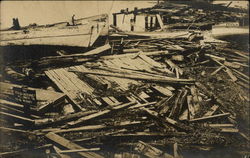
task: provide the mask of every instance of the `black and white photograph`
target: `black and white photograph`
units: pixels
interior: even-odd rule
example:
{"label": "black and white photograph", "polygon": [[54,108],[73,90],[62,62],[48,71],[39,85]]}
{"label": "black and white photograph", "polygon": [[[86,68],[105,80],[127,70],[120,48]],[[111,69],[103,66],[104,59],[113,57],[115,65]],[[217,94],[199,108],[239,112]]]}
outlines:
{"label": "black and white photograph", "polygon": [[0,158],[250,158],[250,137],[249,54],[249,1],[245,0],[91,0],[74,1],[66,0],[32,0],[28,1],[1,0],[0,6]]}

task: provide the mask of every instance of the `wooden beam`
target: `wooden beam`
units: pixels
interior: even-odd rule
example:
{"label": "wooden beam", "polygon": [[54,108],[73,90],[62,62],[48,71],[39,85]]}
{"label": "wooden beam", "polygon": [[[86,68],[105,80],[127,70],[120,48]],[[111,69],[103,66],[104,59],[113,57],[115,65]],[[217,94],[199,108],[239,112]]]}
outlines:
{"label": "wooden beam", "polygon": [[63,122],[70,121],[73,119],[74,119],[86,116],[94,113],[98,111],[92,110],[90,111],[81,111],[76,113],[70,114],[56,118],[50,119],[47,121],[39,122],[35,122],[36,127],[37,126],[41,126],[46,125],[59,123]]}
{"label": "wooden beam", "polygon": [[230,113],[224,113],[220,114],[209,116],[198,118],[196,118],[188,121],[192,122],[203,121],[204,121],[216,118],[222,117],[226,117],[230,116]]}
{"label": "wooden beam", "polygon": [[90,149],[82,148],[84,149],[79,149],[65,150],[61,150],[60,153],[63,154],[69,153],[82,152],[96,151],[99,151],[101,149],[99,148],[88,148]]}
{"label": "wooden beam", "polygon": [[157,19],[161,29],[164,29],[164,25],[161,17],[159,14],[156,14],[156,17]]}
{"label": "wooden beam", "polygon": [[105,59],[103,60],[109,59],[124,58],[129,57],[131,58],[136,57],[140,54],[146,55],[149,56],[155,56],[166,55],[170,53],[167,51],[154,51],[152,52],[143,52],[137,53],[121,54],[117,55],[105,56],[100,57],[100,59]]}
{"label": "wooden beam", "polygon": [[29,118],[16,115],[0,111],[0,116],[1,114],[4,119],[6,117],[11,118],[11,122],[15,121],[18,122],[26,124],[34,124],[35,121]]}
{"label": "wooden beam", "polygon": [[106,44],[106,45],[96,48],[87,52],[80,53],[76,54],[68,55],[60,56],[56,56],[44,57],[40,60],[56,59],[57,59],[60,60],[58,59],[72,58],[76,58],[90,56],[98,55],[100,53],[107,50],[111,49],[110,45],[108,44]]}
{"label": "wooden beam", "polygon": [[121,78],[125,78],[137,80],[144,80],[152,82],[172,83],[187,84],[194,84],[192,83],[196,80],[190,79],[181,79],[169,77],[153,77],[144,75],[140,75],[124,74],[119,73],[101,72],[96,72],[87,70],[83,71],[75,70],[69,70],[70,72],[74,72],[86,74],[91,74],[105,76],[117,77]]}
{"label": "wooden beam", "polygon": [[80,124],[84,122],[98,118],[106,115],[112,112],[112,111],[119,110],[126,108],[132,105],[136,104],[136,102],[130,102],[125,104],[124,104],[113,107],[111,108],[113,109],[109,109],[103,110],[99,112],[94,113],[90,115],[83,117],[75,121],[69,122],[68,125],[72,125],[71,126]]}
{"label": "wooden beam", "polygon": [[[83,149],[87,149],[81,146],[70,141],[54,133],[51,132],[45,135],[48,139],[49,139],[67,148],[71,150]],[[78,154],[84,157],[91,158],[104,158],[104,157],[100,155],[93,152],[78,152]]]}

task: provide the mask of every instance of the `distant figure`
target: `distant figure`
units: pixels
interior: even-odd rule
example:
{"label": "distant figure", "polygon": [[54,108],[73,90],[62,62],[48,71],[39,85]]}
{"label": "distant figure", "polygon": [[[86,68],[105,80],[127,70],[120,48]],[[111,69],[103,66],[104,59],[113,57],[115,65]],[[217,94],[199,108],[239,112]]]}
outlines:
{"label": "distant figure", "polygon": [[13,18],[13,27],[11,27],[15,30],[20,30],[20,26],[18,18]]}
{"label": "distant figure", "polygon": [[75,26],[75,15],[73,15],[72,18],[72,25]]}
{"label": "distant figure", "polygon": [[134,19],[130,19],[131,29],[131,31],[134,31],[135,23]]}

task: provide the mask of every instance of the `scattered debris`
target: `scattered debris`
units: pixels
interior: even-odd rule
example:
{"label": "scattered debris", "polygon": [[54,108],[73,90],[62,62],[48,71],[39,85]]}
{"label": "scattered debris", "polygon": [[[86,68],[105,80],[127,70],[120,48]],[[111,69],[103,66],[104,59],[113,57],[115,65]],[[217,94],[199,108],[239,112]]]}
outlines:
{"label": "scattered debris", "polygon": [[[113,13],[113,24],[107,38],[99,44],[97,38],[108,30],[107,15],[96,16],[88,18],[76,19],[73,14],[71,25],[67,22],[42,26],[22,27],[17,29],[17,23],[13,29],[18,30],[15,34],[9,30],[1,31],[1,47],[12,44],[19,45],[47,44],[56,45],[90,47],[84,51],[76,52],[69,50],[57,49],[54,54],[40,57],[33,60],[6,61],[3,66],[4,71],[0,85],[1,91],[0,111],[1,135],[1,151],[0,156],[12,157],[21,155],[25,152],[40,151],[44,157],[110,157],[120,158],[127,157],[145,157],[180,158],[188,156],[193,150],[198,150],[208,154],[216,151],[218,146],[239,151],[248,151],[249,147],[249,94],[249,52],[240,51],[233,48],[226,42],[212,38],[207,31],[212,29],[214,24],[239,20],[248,13],[241,10],[236,12],[229,7],[231,3],[226,6],[216,5],[204,2],[205,6],[195,6],[190,2],[183,3],[165,2],[151,8],[135,9],[131,11],[127,9],[117,13]],[[67,31],[60,34],[60,29],[67,27],[73,32],[87,27],[87,36],[78,41],[72,39],[57,43],[52,35],[68,36]],[[129,30],[124,29],[119,20],[120,15],[124,21],[129,19]],[[140,16],[143,16],[143,32],[138,32]],[[49,40],[42,37],[46,35],[51,35]]]}

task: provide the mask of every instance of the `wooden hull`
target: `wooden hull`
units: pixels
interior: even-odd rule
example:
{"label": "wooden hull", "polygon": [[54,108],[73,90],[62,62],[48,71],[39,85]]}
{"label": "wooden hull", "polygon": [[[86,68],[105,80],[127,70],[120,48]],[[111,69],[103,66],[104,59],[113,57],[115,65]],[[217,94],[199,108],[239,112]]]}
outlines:
{"label": "wooden hull", "polygon": [[1,39],[0,44],[1,46],[12,45],[49,45],[68,46],[87,47],[91,46],[96,41],[99,36],[106,35],[108,34],[108,16],[105,14],[93,17],[80,19],[76,20],[77,25],[75,26],[69,25],[65,22],[54,24],[47,26],[42,26],[33,28],[29,28],[24,30],[12,31],[1,31]]}

